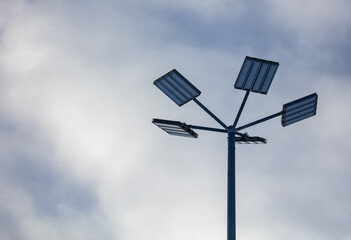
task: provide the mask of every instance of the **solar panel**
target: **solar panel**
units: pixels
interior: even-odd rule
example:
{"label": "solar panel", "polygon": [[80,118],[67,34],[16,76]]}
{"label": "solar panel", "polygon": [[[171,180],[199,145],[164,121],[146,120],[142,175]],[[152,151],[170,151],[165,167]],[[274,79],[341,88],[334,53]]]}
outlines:
{"label": "solar panel", "polygon": [[185,124],[178,121],[165,120],[159,119],[153,119],[152,122],[153,123],[160,128],[169,134],[172,135],[186,137],[195,138],[199,137],[197,136],[199,135],[192,130]]}
{"label": "solar panel", "polygon": [[280,63],[261,59],[255,58],[247,56],[244,61],[234,86],[236,89],[240,89],[259,93],[263,94],[267,94],[268,91],[277,70]]}
{"label": "solar panel", "polygon": [[154,81],[154,85],[155,85],[170,98],[179,106],[181,106],[186,103],[190,101],[200,95],[201,92],[193,85],[183,76],[175,69],[171,71]]}
{"label": "solar panel", "polygon": [[243,136],[235,137],[235,142],[239,144],[265,144],[267,142],[266,139],[256,136],[252,137],[246,134]]}
{"label": "solar panel", "polygon": [[315,115],[316,114],[318,95],[315,93],[288,103],[283,105],[282,123],[283,127],[297,122],[307,118]]}

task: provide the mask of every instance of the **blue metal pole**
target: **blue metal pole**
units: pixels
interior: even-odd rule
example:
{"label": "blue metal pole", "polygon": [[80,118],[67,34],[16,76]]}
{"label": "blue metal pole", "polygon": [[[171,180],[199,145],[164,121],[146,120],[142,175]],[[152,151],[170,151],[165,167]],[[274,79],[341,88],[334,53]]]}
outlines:
{"label": "blue metal pole", "polygon": [[233,125],[234,129],[237,125],[237,124],[242,112],[245,105],[250,92],[248,89],[245,95],[239,110]]}
{"label": "blue metal pole", "polygon": [[222,121],[207,108],[198,100],[195,98],[192,100],[197,104],[206,112],[215,120],[225,129],[227,130],[228,128]]}
{"label": "blue metal pole", "polygon": [[187,125],[189,128],[203,130],[208,131],[219,132],[226,133],[228,132],[224,129],[220,129],[208,127],[193,125]]}
{"label": "blue metal pole", "polygon": [[235,240],[236,238],[236,219],[235,214],[236,216],[235,205],[235,189],[236,191],[235,184],[235,133],[233,132],[229,132],[228,135],[228,166],[227,199],[227,240]]}
{"label": "blue metal pole", "polygon": [[266,117],[250,123],[242,126],[235,129],[236,131],[240,131],[241,130],[255,125],[271,119],[279,116],[283,114],[283,111],[276,113]]}

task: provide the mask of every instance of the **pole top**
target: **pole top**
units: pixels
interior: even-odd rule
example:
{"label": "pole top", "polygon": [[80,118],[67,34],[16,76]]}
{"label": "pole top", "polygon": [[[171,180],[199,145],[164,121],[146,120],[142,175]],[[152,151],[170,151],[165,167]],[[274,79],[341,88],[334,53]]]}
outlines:
{"label": "pole top", "polygon": [[230,133],[235,133],[236,131],[233,125],[229,125],[231,126],[228,126],[227,132]]}

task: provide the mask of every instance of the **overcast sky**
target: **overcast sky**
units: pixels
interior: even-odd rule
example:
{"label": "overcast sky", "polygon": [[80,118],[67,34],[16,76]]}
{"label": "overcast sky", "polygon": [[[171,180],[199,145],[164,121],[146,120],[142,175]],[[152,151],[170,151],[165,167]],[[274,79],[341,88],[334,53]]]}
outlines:
{"label": "overcast sky", "polygon": [[280,65],[268,95],[251,93],[238,125],[281,111],[282,104],[315,92],[319,95],[317,116],[284,128],[278,118],[248,129],[249,134],[266,138],[267,145],[237,145],[237,239],[254,240],[336,240],[351,240],[351,150],[350,146],[351,120],[351,2],[347,0],[265,0],[29,0],[0,0],[0,240],[76,239],[93,240],[215,240],[226,239],[226,206],[227,140],[225,134],[198,131],[199,139],[192,139],[169,136],[151,123],[153,117],[184,121],[189,124],[221,127],[192,102],[179,108],[151,83],[174,67],[203,92],[198,99],[226,123],[232,123],[245,92],[232,87],[245,57],[250,56],[278,61]]}

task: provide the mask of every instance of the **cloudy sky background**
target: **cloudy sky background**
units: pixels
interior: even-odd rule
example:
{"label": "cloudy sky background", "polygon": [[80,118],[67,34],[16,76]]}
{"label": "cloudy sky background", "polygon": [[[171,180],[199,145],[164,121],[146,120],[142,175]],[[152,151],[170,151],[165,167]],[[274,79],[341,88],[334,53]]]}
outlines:
{"label": "cloudy sky background", "polygon": [[226,135],[200,132],[197,140],[169,136],[150,123],[153,117],[178,120],[191,124],[218,127],[217,123],[191,102],[179,108],[152,84],[154,80],[175,67],[203,92],[198,99],[228,124],[232,123],[245,92],[233,89],[233,84],[246,55],[281,62],[268,95],[251,94],[238,125],[249,122],[281,110],[282,104],[314,92],[319,94],[318,116],[282,129],[279,118],[248,129],[249,133],[267,138],[268,145],[237,145],[237,238],[247,240],[316,239],[351,240],[351,155],[349,135],[351,131],[350,89],[351,63],[351,3],[346,0],[245,1],[213,0],[119,0],[27,0],[0,0],[0,240],[72,239],[161,240],[203,240],[226,239]]}

